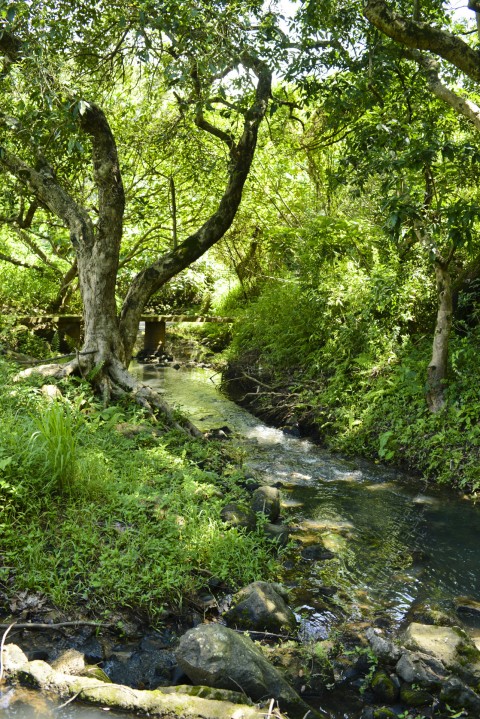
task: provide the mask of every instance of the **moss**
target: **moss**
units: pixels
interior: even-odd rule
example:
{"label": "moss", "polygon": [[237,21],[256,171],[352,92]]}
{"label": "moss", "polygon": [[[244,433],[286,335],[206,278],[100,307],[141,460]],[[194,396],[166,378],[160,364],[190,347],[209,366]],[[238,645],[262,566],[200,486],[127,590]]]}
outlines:
{"label": "moss", "polygon": [[433,701],[433,696],[425,690],[420,688],[415,688],[409,685],[403,685],[400,690],[400,697],[402,702],[409,707],[418,707],[429,704]]}

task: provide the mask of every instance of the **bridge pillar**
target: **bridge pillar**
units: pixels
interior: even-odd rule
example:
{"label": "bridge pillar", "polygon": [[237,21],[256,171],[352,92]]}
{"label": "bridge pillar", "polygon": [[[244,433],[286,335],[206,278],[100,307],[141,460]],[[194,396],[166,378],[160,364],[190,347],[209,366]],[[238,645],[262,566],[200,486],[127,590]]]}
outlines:
{"label": "bridge pillar", "polygon": [[145,320],[144,351],[148,354],[152,354],[156,352],[160,343],[165,347],[166,329],[166,324],[165,320],[153,319],[151,320]]}
{"label": "bridge pillar", "polygon": [[58,331],[60,339],[60,351],[68,351],[69,349],[68,344],[65,343],[64,336],[66,335],[73,340],[76,347],[80,346],[81,340],[81,325],[82,319],[78,316],[58,316]]}

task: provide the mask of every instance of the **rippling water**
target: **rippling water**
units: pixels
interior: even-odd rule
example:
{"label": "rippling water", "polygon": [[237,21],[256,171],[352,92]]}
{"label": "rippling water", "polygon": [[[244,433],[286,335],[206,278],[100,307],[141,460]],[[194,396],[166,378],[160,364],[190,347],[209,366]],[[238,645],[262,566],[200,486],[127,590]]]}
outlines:
{"label": "rippling water", "polygon": [[400,623],[413,605],[426,601],[450,610],[455,596],[464,595],[480,598],[480,573],[478,546],[480,535],[480,509],[450,493],[426,489],[418,480],[365,461],[346,460],[327,452],[310,441],[287,436],[281,431],[267,426],[224,396],[218,389],[219,376],[212,370],[196,369],[155,369],[147,366],[136,370],[144,381],[164,392],[165,399],[183,409],[202,430],[229,425],[244,448],[246,466],[270,483],[281,485],[287,515],[294,528],[294,537],[306,545],[321,541],[343,560],[333,560],[335,572],[328,562],[297,562],[286,575],[297,587],[292,591],[300,606],[314,604],[320,590],[334,576],[339,585],[342,608],[358,618],[382,612],[394,623]]}

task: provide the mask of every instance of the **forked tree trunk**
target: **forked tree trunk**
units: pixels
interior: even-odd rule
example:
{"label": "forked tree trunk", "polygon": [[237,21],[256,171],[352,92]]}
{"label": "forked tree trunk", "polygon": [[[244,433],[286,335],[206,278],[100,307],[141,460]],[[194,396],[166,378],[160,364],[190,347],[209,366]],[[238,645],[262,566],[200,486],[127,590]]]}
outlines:
{"label": "forked tree trunk", "polygon": [[438,306],[431,359],[427,371],[427,402],[430,410],[435,413],[441,410],[445,404],[444,394],[447,375],[449,339],[452,325],[453,309],[451,277],[447,264],[436,261],[435,270],[438,301]]}
{"label": "forked tree trunk", "polygon": [[[94,224],[86,209],[78,204],[61,185],[44,157],[40,157],[39,169],[35,169],[9,150],[2,147],[0,165],[27,187],[39,206],[45,207],[62,220],[70,232],[70,238],[76,253],[80,289],[83,305],[85,331],[84,344],[76,359],[64,366],[43,368],[45,374],[64,376],[74,372],[89,373],[108,401],[111,394],[131,393],[139,403],[148,408],[155,407],[172,419],[172,412],[157,394],[134,379],[127,371],[137,334],[141,315],[148,299],[170,279],[191,264],[222,238],[231,225],[241,201],[243,187],[248,176],[255,152],[259,127],[265,115],[271,92],[271,73],[265,63],[243,51],[240,62],[257,76],[257,87],[251,106],[244,114],[243,131],[237,143],[230,134],[206,121],[198,104],[196,124],[227,144],[230,156],[228,182],[216,210],[198,230],[137,275],[130,286],[120,316],[117,316],[115,297],[120,248],[122,238],[125,198],[115,139],[103,110],[92,103],[83,102],[77,118],[81,128],[91,140],[94,181],[98,195],[98,221]],[[20,58],[21,44],[5,31],[0,37],[0,49],[12,64]],[[193,434],[199,433],[190,423],[184,423]],[[199,81],[195,74],[199,98],[201,94]]]}

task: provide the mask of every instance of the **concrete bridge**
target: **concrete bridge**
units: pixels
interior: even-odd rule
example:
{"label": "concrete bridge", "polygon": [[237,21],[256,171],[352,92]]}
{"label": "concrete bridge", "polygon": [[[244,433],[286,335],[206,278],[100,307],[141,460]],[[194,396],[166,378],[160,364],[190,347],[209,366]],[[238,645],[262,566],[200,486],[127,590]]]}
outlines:
{"label": "concrete bridge", "polygon": [[[167,323],[177,323],[181,322],[204,323],[208,322],[217,323],[232,323],[234,318],[226,317],[195,315],[163,315],[143,314],[140,321],[145,323],[144,344],[143,350],[149,354],[155,352],[161,342],[165,346]],[[61,344],[66,334],[79,346],[82,338],[82,327],[83,319],[81,315],[65,315],[15,316],[16,323],[24,325],[33,329],[40,329],[48,325],[57,329],[60,337]],[[61,345],[60,349],[64,351]]]}

